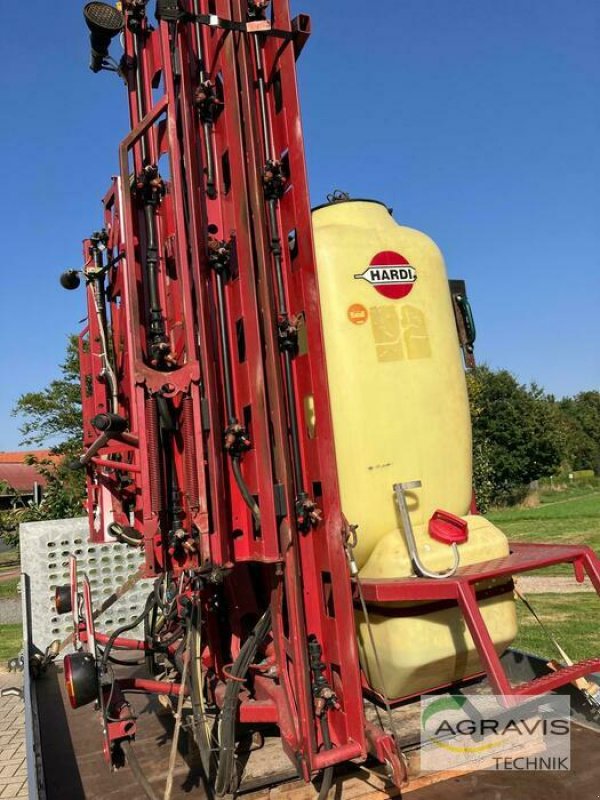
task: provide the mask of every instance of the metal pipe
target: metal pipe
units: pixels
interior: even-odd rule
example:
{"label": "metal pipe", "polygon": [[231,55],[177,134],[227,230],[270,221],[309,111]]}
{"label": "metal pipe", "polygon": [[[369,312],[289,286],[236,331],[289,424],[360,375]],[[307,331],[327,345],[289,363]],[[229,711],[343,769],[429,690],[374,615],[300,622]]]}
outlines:
{"label": "metal pipe", "polygon": [[94,457],[89,460],[95,465],[103,468],[132,473],[141,473],[141,467],[122,462],[116,461],[109,459],[103,459],[98,457]]}
{"label": "metal pipe", "polygon": [[105,432],[98,437],[80,458],[73,462],[73,469],[77,469],[86,466],[99,451],[101,449],[110,441],[111,435]]}
{"label": "metal pipe", "polygon": [[91,285],[92,294],[99,332],[101,348],[102,374],[106,377],[109,390],[111,412],[118,413],[118,386],[116,376],[110,360],[108,343],[109,339],[106,306],[106,293],[104,281],[105,275],[104,262],[102,252],[96,243],[92,247],[92,254],[94,262],[94,272],[92,276]]}
{"label": "metal pipe", "polygon": [[259,97],[264,140],[265,154],[267,161],[271,159],[275,160],[276,156],[273,150],[273,145],[269,122],[266,98],[266,86],[264,78],[264,69],[262,55],[258,36],[252,37],[257,69],[257,81],[259,93]]}
{"label": "metal pipe", "polygon": [[[141,64],[139,52],[138,33],[133,35],[135,66],[136,95],[138,118],[138,122],[142,120],[145,115],[145,111],[143,99],[143,85],[141,69]],[[142,159],[142,164],[146,164],[147,156],[146,134],[144,133],[140,140],[141,155]]]}
{"label": "metal pipe", "polygon": [[[142,651],[152,650],[144,641],[119,637],[112,642],[112,647],[118,649]],[[101,645],[106,645],[110,639],[110,635],[102,633],[96,633],[96,641]],[[87,640],[87,634],[83,631],[80,637],[81,641],[86,642]]]}

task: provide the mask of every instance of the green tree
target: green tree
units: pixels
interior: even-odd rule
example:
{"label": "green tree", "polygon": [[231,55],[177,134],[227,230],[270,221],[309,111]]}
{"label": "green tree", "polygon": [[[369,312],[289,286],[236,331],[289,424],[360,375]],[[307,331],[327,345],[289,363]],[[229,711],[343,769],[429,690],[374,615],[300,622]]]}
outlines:
{"label": "green tree", "polygon": [[600,391],[586,391],[578,394],[574,397],[561,400],[560,407],[566,432],[566,458],[569,468],[576,470],[583,469],[593,469],[596,473],[600,473]]}
{"label": "green tree", "polygon": [[68,340],[65,360],[60,366],[60,377],[51,381],[47,387],[39,391],[25,393],[19,397],[13,410],[13,416],[25,417],[20,429],[23,438],[21,444],[27,446],[52,443],[60,453],[66,448],[74,446],[80,447],[82,438],[82,414],[79,363],[78,336],[72,334]]}
{"label": "green tree", "polygon": [[18,526],[23,522],[75,517],[83,514],[83,502],[85,495],[85,472],[69,470],[67,464],[82,451],[82,415],[79,364],[78,336],[69,336],[65,361],[60,366],[60,376],[50,382],[48,386],[39,391],[24,393],[18,399],[12,414],[25,418],[20,428],[23,438],[21,444],[25,446],[52,445],[53,458],[40,459],[31,456],[26,461],[34,465],[47,482],[40,504],[27,503],[17,496],[12,508],[0,514],[0,537],[14,545],[18,538]]}
{"label": "green tree", "polygon": [[560,411],[554,399],[543,392],[535,383],[529,387],[522,385],[506,370],[493,371],[488,366],[480,366],[469,374],[468,379],[473,431],[474,469],[475,491],[484,500],[484,504],[510,502],[518,499],[531,481],[552,474],[561,463],[561,446],[565,436],[560,423]]}

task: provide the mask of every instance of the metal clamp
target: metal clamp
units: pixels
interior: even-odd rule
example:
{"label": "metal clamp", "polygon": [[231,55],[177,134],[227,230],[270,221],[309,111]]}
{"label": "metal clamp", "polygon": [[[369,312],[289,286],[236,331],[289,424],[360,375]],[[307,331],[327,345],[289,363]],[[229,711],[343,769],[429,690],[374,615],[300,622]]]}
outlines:
{"label": "metal clamp", "polygon": [[414,570],[418,577],[422,577],[434,579],[440,579],[452,577],[456,572],[460,564],[460,555],[456,543],[451,544],[454,558],[454,564],[449,570],[439,573],[428,570],[424,565],[419,556],[406,500],[405,492],[414,489],[421,488],[422,484],[421,481],[412,481],[410,482],[394,484],[394,492],[401,518],[410,558]]}

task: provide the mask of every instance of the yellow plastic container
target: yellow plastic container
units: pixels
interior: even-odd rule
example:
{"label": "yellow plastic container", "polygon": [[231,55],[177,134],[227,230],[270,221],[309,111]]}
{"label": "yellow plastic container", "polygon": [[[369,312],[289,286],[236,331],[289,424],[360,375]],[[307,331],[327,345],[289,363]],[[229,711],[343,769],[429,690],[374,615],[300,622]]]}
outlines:
{"label": "yellow plastic container", "polygon": [[[350,522],[359,526],[356,559],[362,578],[409,577],[412,573],[392,485],[419,480],[423,487],[408,493],[410,515],[421,558],[429,570],[441,571],[453,564],[451,548],[430,538],[427,524],[434,511],[441,508],[463,518],[469,514],[472,490],[471,429],[466,385],[444,262],[438,247],[423,233],[397,225],[384,205],[368,201],[349,201],[322,207],[313,213],[320,298],[338,470],[343,511]],[[374,688],[393,697],[406,696],[453,681],[479,670],[477,654],[459,612],[453,609],[420,616],[387,617],[373,609],[374,634],[384,673],[384,685],[380,687],[362,615],[356,614],[363,664]],[[459,548],[463,566],[508,554],[507,538],[484,518],[468,516],[470,539]],[[514,604],[511,593],[486,600],[481,607],[498,652],[504,650],[517,633]]]}

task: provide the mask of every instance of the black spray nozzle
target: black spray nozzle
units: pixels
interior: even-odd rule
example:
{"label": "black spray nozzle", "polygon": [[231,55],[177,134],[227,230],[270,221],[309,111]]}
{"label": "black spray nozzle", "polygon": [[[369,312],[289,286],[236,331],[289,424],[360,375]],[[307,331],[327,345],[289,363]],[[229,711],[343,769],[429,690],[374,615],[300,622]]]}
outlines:
{"label": "black spray nozzle", "polygon": [[90,33],[91,54],[90,69],[94,72],[98,72],[103,69],[104,61],[108,55],[108,50],[112,39],[123,30],[125,21],[124,15],[115,7],[107,3],[99,2],[88,2],[84,8],[83,14]]}
{"label": "black spray nozzle", "polygon": [[60,277],[60,283],[63,288],[71,291],[77,289],[80,285],[81,282],[80,273],[78,270],[71,269],[63,272]]}

